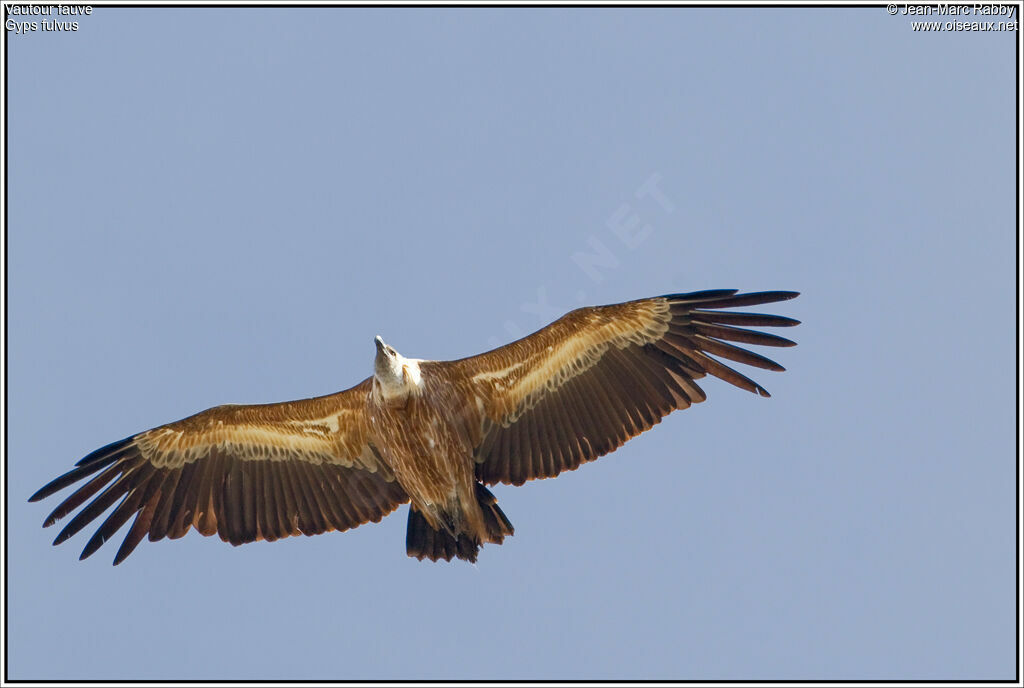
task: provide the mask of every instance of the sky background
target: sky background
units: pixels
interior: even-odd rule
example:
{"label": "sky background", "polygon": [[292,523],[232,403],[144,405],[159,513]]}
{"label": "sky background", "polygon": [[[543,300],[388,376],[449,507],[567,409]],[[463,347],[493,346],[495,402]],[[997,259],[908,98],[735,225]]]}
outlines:
{"label": "sky background", "polygon": [[[1010,679],[1014,677],[1015,539],[1015,34],[918,32],[883,9],[446,10],[96,9],[71,33],[8,34],[7,668],[10,679],[370,679],[459,678],[784,679]],[[59,500],[27,504],[29,494],[103,444],[221,403],[273,402],[335,392],[370,375],[376,333],[410,357],[448,359],[471,355],[531,332],[573,307],[709,288],[801,290],[801,298],[765,309],[802,320],[793,349],[768,351],[788,372],[753,371],[771,400],[707,380],[708,402],[676,414],[613,454],[556,479],[493,490],[517,531],[502,547],[485,546],[477,565],[418,562],[405,556],[406,509],[352,532],[235,547],[199,535],[142,545],[122,566],[111,567],[116,541],[78,563],[91,529],[56,549],[40,523]],[[625,243],[612,226],[635,223]],[[663,201],[638,190],[656,183]]]}

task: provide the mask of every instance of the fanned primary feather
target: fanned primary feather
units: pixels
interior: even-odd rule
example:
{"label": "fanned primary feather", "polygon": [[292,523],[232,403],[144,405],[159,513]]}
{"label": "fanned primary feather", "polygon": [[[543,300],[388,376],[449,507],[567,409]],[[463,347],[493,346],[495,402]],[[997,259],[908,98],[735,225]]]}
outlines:
{"label": "fanned primary feather", "polygon": [[781,291],[739,294],[734,290],[709,290],[578,309],[530,336],[481,355],[453,361],[407,360],[378,338],[374,375],[352,388],[333,395],[277,404],[220,406],[101,447],[33,494],[33,502],[79,483],[43,522],[47,528],[80,508],[53,541],[61,544],[109,511],[85,545],[81,558],[89,557],[126,524],[131,523],[113,562],[121,563],[143,539],[180,538],[192,529],[234,544],[346,530],[384,517],[404,502],[411,501],[406,553],[417,558],[475,560],[482,543],[500,544],[514,529],[484,484],[516,484],[554,476],[606,454],[657,423],[670,412],[706,400],[696,381],[708,374],[761,396],[770,396],[762,386],[719,359],[773,371],[785,370],[780,364],[738,345],[790,347],[795,342],[751,327],[790,327],[800,323],[784,316],[720,310],[789,300],[798,293]]}

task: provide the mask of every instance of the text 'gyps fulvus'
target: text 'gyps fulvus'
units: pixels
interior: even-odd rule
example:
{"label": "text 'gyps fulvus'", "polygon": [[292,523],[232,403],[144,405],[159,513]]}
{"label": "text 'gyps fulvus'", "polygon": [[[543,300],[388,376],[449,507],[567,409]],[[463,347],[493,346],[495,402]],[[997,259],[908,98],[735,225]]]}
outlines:
{"label": "text 'gyps fulvus'", "polygon": [[707,398],[695,381],[708,373],[743,389],[769,397],[766,389],[711,356],[781,372],[782,365],[727,342],[792,347],[794,341],[738,326],[794,326],[798,321],[780,316],[719,310],[789,300],[798,293],[781,291],[739,294],[734,290],[711,290],[577,309],[534,334],[484,354],[453,361],[406,359],[377,337],[374,375],[350,389],[323,397],[266,405],[223,405],[135,435],[95,451],[30,497],[37,501],[92,475],[45,519],[49,527],[96,495],[63,529],[53,543],[62,543],[117,503],[84,548],[81,559],[89,556],[129,520],[135,518],[113,561],[118,565],[147,535],[151,541],[182,537],[191,528],[234,544],[344,530],[381,518],[410,500],[406,553],[417,558],[475,560],[482,543],[501,543],[514,529],[484,484],[521,484],[530,479],[552,477],[606,454],[659,422],[664,415]]}

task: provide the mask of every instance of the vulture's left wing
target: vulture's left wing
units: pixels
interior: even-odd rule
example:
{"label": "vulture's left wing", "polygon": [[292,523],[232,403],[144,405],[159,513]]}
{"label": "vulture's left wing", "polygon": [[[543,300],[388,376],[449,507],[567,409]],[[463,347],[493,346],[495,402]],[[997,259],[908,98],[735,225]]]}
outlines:
{"label": "vulture's left wing", "polygon": [[735,290],[717,290],[657,297],[608,306],[580,308],[530,336],[482,355],[444,363],[467,401],[463,413],[471,427],[467,428],[476,445],[477,477],[484,482],[520,484],[530,479],[551,477],[608,453],[660,421],[664,415],[707,398],[695,381],[709,374],[764,397],[770,394],[759,384],[717,360],[715,356],[770,370],[783,370],[782,365],[728,342],[774,346],[793,346],[789,339],[736,326],[794,326],[798,321],[781,316],[718,310],[787,300],[799,295],[794,292],[768,292],[737,294]]}
{"label": "vulture's left wing", "polygon": [[370,380],[330,396],[277,404],[220,406],[105,446],[79,461],[76,468],[50,482],[29,499],[35,502],[81,480],[92,477],[56,507],[43,524],[48,527],[93,498],[62,530],[53,544],[62,543],[117,503],[86,545],[81,558],[88,557],[130,519],[135,518],[113,562],[120,563],[147,534],[151,541],[181,537],[191,528],[234,544],[345,529],[380,519],[409,498],[368,442],[363,410]]}

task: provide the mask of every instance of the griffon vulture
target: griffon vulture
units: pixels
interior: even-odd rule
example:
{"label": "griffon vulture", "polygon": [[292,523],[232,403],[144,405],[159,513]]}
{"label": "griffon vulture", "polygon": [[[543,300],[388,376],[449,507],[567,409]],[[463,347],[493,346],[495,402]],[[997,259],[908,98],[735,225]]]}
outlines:
{"label": "griffon vulture", "polygon": [[783,366],[729,342],[771,346],[793,346],[791,340],[745,328],[752,326],[787,327],[799,322],[782,316],[721,310],[792,299],[798,293],[781,291],[740,294],[733,290],[714,290],[649,298],[613,305],[577,309],[534,334],[481,355],[450,361],[407,359],[377,336],[374,374],[350,389],[326,396],[267,405],[224,405],[117,441],[91,453],[29,498],[34,502],[85,480],[45,518],[48,527],[85,504],[53,541],[62,543],[116,504],[86,544],[81,559],[90,556],[123,525],[132,522],[113,562],[121,563],[143,539],[180,538],[192,529],[234,544],[345,530],[380,519],[408,501],[407,554],[417,558],[475,560],[482,543],[500,544],[514,529],[486,485],[523,483],[532,479],[553,477],[610,452],[660,421],[661,417],[707,398],[695,381],[708,374],[767,398],[767,390],[714,357],[781,372]]}

